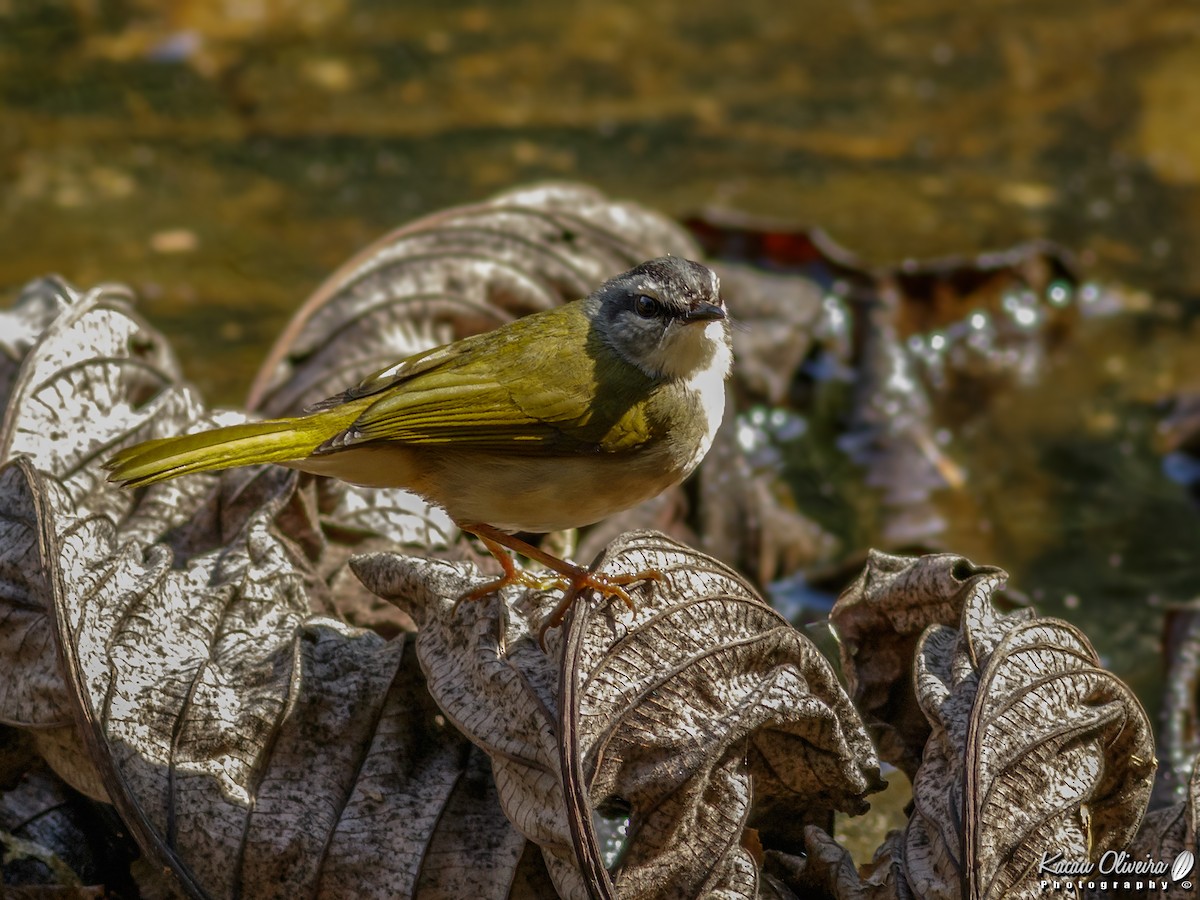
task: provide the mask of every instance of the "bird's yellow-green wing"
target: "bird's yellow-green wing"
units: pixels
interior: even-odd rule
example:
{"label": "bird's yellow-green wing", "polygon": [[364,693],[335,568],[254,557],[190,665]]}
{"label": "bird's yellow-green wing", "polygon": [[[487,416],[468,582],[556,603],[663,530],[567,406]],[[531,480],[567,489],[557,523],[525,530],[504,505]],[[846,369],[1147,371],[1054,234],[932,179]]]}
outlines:
{"label": "bird's yellow-green wing", "polygon": [[592,331],[581,304],[575,303],[521,319],[500,331],[487,333],[416,356],[380,373],[335,400],[348,401],[370,396],[377,397],[346,430],[323,444],[318,454],[373,442],[388,441],[528,455],[552,455],[619,451],[636,447],[651,437],[655,429],[646,414],[646,400],[655,385],[641,371],[617,357]]}

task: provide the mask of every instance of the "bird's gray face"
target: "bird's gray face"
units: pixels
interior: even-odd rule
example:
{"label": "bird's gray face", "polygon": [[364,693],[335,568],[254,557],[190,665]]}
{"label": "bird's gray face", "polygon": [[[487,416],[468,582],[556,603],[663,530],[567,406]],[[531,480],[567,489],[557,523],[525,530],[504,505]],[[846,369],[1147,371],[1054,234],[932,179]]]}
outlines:
{"label": "bird's gray face", "polygon": [[716,273],[702,264],[676,257],[665,257],[648,261],[604,283],[589,299],[590,313],[599,332],[616,352],[654,378],[693,378],[716,367],[721,368],[721,379],[728,373],[731,357],[731,344],[727,314],[719,292],[719,283]]}

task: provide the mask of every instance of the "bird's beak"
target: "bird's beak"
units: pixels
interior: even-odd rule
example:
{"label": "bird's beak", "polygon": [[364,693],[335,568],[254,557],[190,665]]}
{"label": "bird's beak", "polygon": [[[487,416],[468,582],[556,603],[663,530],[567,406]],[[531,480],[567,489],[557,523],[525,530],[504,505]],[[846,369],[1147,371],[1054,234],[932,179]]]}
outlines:
{"label": "bird's beak", "polygon": [[720,320],[724,319],[728,316],[723,306],[709,303],[702,303],[688,311],[685,317],[685,321],[689,322],[702,322]]}

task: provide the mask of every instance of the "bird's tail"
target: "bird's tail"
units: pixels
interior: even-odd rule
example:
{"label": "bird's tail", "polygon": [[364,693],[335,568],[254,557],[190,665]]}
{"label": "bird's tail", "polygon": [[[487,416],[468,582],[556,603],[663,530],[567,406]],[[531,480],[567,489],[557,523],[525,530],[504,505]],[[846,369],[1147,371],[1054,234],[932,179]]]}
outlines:
{"label": "bird's tail", "polygon": [[232,425],[200,433],[147,441],[120,451],[103,464],[110,471],[109,480],[127,487],[139,487],[187,474],[255,464],[295,461],[307,457],[323,443],[348,426],[357,416],[358,410],[349,405],[314,415]]}

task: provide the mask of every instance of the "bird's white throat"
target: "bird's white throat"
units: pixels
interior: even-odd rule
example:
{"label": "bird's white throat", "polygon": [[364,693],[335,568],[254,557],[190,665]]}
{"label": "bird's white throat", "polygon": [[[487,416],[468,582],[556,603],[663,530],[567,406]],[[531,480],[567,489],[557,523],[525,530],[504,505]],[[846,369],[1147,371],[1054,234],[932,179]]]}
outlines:
{"label": "bird's white throat", "polygon": [[691,381],[715,373],[716,378],[722,381],[728,376],[732,362],[726,321],[713,320],[700,327],[695,323],[682,325],[674,334],[670,334],[651,352],[647,354],[642,367],[648,374]]}
{"label": "bird's white throat", "polygon": [[685,467],[687,472],[691,472],[705,456],[723,419],[725,407],[725,382],[731,370],[732,356],[726,321],[713,321],[706,324],[703,329],[692,326],[677,337],[670,356],[675,365],[675,372],[664,365],[664,373],[681,379],[686,389],[696,397],[702,410],[703,433]]}

